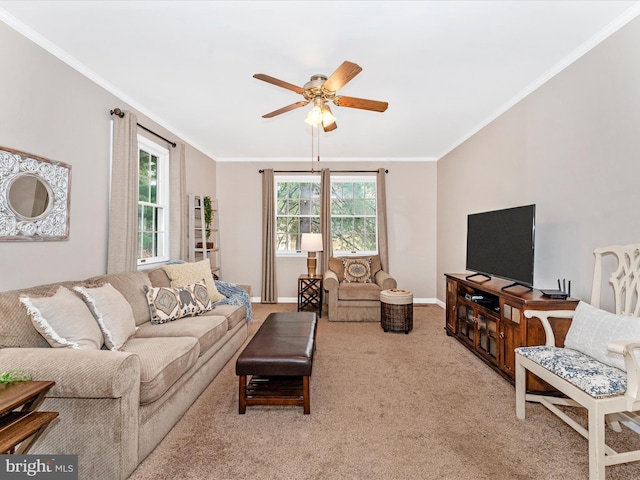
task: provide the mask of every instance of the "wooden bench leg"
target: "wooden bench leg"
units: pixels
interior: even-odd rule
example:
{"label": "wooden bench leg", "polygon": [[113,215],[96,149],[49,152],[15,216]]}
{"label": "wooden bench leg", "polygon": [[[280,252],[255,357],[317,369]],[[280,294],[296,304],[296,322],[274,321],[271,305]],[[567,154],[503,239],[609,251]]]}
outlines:
{"label": "wooden bench leg", "polygon": [[304,414],[310,414],[310,377],[308,376],[303,376],[303,394],[304,410]]}
{"label": "wooden bench leg", "polygon": [[246,375],[240,375],[239,378],[239,414],[245,414],[246,410]]}

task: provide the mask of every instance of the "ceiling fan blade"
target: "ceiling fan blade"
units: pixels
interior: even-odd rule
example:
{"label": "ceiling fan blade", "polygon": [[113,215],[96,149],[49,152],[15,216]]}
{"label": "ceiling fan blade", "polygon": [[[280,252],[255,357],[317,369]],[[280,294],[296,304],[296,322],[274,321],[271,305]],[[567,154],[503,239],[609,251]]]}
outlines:
{"label": "ceiling fan blade", "polygon": [[340,96],[335,98],[334,104],[338,106],[347,107],[379,112],[384,112],[388,106],[388,102],[375,101],[375,100],[362,99],[353,97]]}
{"label": "ceiling fan blade", "polygon": [[329,132],[335,130],[337,127],[337,123],[334,116],[333,115],[329,106],[325,104],[322,109],[325,109],[330,113],[333,120],[326,121],[324,117],[322,123],[324,132]]}
{"label": "ceiling fan blade", "polygon": [[253,77],[254,78],[261,80],[286,89],[291,90],[297,93],[302,94],[304,90],[303,88],[297,86],[287,82],[278,79],[265,74],[254,74]]}
{"label": "ceiling fan blade", "polygon": [[273,117],[281,114],[304,106],[308,104],[310,102],[306,101],[300,101],[293,104],[284,107],[274,111],[266,114],[261,117],[264,118],[271,118]]}
{"label": "ceiling fan blade", "polygon": [[335,92],[344,86],[358,74],[363,70],[359,65],[351,62],[345,61],[338,67],[324,83],[323,87],[328,90]]}

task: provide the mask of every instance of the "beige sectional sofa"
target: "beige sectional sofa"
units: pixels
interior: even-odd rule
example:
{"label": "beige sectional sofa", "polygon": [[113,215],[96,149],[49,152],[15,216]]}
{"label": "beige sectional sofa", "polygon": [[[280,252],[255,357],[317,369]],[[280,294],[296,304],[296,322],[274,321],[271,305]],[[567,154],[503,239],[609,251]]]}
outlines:
{"label": "beige sectional sofa", "polygon": [[[206,313],[153,325],[144,286],[170,286],[170,281],[163,269],[148,271],[99,276],[80,282],[68,282],[0,293],[0,372],[22,369],[36,380],[52,380],[56,383],[41,406],[42,410],[59,412],[59,416],[34,445],[29,453],[56,454],[78,454],[80,479],[125,479],[159,443],[246,340],[248,332],[245,306],[221,305]],[[124,297],[131,307],[137,329],[120,350],[63,348],[53,348],[35,328],[19,296],[26,295],[33,298],[49,294],[61,285],[70,290],[79,284],[86,288],[95,287],[109,283]]]}

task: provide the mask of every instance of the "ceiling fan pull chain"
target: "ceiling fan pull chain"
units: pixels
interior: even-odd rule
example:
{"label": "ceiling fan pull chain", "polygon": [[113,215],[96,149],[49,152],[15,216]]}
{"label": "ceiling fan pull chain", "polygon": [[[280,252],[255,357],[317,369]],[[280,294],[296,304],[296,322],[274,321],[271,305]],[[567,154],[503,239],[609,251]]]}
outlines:
{"label": "ceiling fan pull chain", "polygon": [[320,124],[319,124],[316,126],[317,130],[317,161],[320,162]]}
{"label": "ceiling fan pull chain", "polygon": [[315,126],[311,125],[311,148],[311,172],[313,175],[314,171],[314,127]]}

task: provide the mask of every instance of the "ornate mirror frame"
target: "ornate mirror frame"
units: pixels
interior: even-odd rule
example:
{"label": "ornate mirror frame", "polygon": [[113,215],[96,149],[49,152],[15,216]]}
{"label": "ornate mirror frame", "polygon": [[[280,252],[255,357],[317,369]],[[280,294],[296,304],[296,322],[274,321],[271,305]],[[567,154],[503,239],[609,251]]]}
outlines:
{"label": "ornate mirror frame", "polygon": [[[62,162],[55,161],[0,146],[0,241],[48,241],[67,240],[69,235],[71,166]],[[25,183],[33,184],[33,194],[25,189]],[[35,193],[36,189],[40,191],[38,200]],[[32,209],[31,215],[26,213],[28,208]]]}

